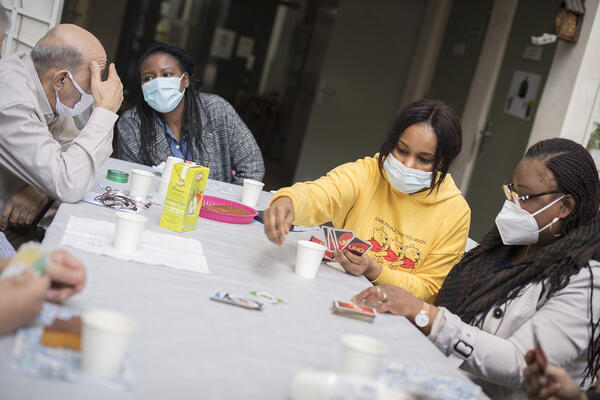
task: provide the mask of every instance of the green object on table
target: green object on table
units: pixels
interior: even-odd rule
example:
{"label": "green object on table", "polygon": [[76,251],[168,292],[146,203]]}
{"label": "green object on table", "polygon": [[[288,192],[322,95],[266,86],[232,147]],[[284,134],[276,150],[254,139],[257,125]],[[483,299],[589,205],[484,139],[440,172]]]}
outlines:
{"label": "green object on table", "polygon": [[117,170],[111,169],[107,170],[107,174],[106,178],[111,181],[119,183],[126,183],[128,182],[129,174],[125,172]]}

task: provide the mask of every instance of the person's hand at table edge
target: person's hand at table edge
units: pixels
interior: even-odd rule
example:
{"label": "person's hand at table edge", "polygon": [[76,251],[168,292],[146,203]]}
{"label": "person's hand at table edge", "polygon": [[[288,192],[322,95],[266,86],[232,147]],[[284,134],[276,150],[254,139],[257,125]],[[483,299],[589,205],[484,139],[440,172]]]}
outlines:
{"label": "person's hand at table edge", "polygon": [[0,229],[5,230],[7,227],[23,225],[31,225],[40,215],[44,210],[48,204],[49,199],[46,194],[29,185],[27,185],[12,195],[5,204],[0,217]]}
{"label": "person's hand at table edge", "polygon": [[426,335],[429,334],[434,320],[438,312],[438,308],[432,305],[427,304],[412,294],[402,288],[387,284],[369,287],[353,297],[351,301],[358,305],[374,308],[379,313],[389,313],[404,316],[410,320],[415,325],[415,318],[423,309],[429,315],[429,322],[427,326],[418,328]]}
{"label": "person's hand at table edge", "polygon": [[377,279],[381,273],[383,267],[369,256],[366,253],[360,256],[354,254],[346,249],[341,250],[335,250],[334,253],[335,258],[348,274],[354,275],[356,276],[365,274],[363,275],[371,281]]}
{"label": "person's hand at table edge", "polygon": [[281,245],[285,240],[286,235],[288,234],[295,217],[294,209],[292,201],[289,197],[280,197],[274,201],[268,209],[264,213],[264,227],[265,233],[268,239],[277,245]]}
{"label": "person's hand at table edge", "polygon": [[49,276],[44,275],[37,277],[31,269],[27,269],[22,274],[0,280],[0,334],[8,333],[24,326],[30,325],[41,311],[50,282]]}
{"label": "person's hand at table edge", "polygon": [[62,250],[58,250],[51,253],[49,259],[49,264],[46,270],[46,274],[51,278],[51,285],[46,295],[46,300],[54,302],[61,302],[82,290],[85,284],[86,278],[86,272],[85,268],[79,260],[66,251]]}
{"label": "person's hand at table edge", "polygon": [[568,374],[565,369],[549,364],[546,367],[545,373],[541,370],[536,360],[535,350],[531,350],[526,353],[525,358],[527,366],[524,370],[526,388],[526,392],[529,399],[542,400],[548,399],[565,400],[587,400],[588,398],[586,394],[580,391],[578,386],[571,378]]}

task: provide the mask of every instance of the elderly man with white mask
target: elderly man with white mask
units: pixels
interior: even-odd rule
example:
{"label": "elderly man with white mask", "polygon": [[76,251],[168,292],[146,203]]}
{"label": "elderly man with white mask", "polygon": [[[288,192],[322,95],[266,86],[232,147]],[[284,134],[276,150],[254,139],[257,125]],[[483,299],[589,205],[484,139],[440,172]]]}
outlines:
{"label": "elderly man with white mask", "polygon": [[[123,99],[123,87],[113,64],[110,65],[107,81],[102,81],[101,74],[107,63],[105,51],[97,38],[87,31],[75,25],[62,24],[53,28],[38,42],[30,54],[13,54],[4,58],[0,64],[0,128],[0,208],[2,212],[0,228],[5,228],[9,221],[21,225],[32,222],[32,209],[42,208],[48,198],[66,202],[77,202],[94,184],[96,172],[112,152],[113,127],[118,117],[116,113]],[[96,108],[81,131],[76,128],[72,117],[86,110],[95,100]]]}

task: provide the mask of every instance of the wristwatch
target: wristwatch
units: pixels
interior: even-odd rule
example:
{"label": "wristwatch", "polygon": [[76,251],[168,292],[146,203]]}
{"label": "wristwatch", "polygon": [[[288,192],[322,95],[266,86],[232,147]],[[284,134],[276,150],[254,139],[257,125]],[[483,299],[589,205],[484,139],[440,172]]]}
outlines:
{"label": "wristwatch", "polygon": [[415,316],[415,322],[416,326],[422,329],[428,326],[430,322],[429,312],[430,310],[430,306],[426,301],[425,303],[424,301],[422,310]]}

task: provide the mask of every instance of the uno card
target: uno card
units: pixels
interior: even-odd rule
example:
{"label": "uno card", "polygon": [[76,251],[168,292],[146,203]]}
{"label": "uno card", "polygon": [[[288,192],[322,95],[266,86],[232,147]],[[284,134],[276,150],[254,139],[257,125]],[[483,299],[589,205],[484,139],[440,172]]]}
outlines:
{"label": "uno card", "polygon": [[[334,254],[328,248],[325,252],[323,259],[324,259],[327,261],[333,261],[334,259]],[[316,243],[323,245],[326,247],[327,247],[326,243],[314,236],[311,236],[310,241]]]}
{"label": "uno card", "polygon": [[535,354],[536,358],[536,362],[541,372],[545,374],[547,363],[547,359],[539,341],[537,333],[537,326],[533,324],[534,347]]}
{"label": "uno card", "polygon": [[371,322],[375,319],[376,314],[375,310],[367,307],[363,307],[352,303],[340,301],[333,301],[332,310],[333,313],[339,315],[347,317],[361,320],[367,322]]}
{"label": "uno card", "polygon": [[257,310],[261,310],[263,304],[255,300],[246,298],[238,295],[233,294],[226,292],[218,291],[209,298],[212,300],[234,305],[245,308],[250,309]]}
{"label": "uno card", "polygon": [[248,292],[252,295],[259,298],[264,301],[274,304],[280,304],[284,302],[282,299],[278,298],[267,292],[263,291],[260,291],[256,290],[258,291],[254,291]]}
{"label": "uno card", "polygon": [[367,252],[372,248],[372,244],[363,240],[358,237],[355,236],[350,242],[348,242],[345,248],[346,249],[354,254],[359,256],[366,253]]}
{"label": "uno card", "polygon": [[332,229],[333,228],[327,226],[323,226],[322,229],[324,233],[325,239],[325,246],[326,246],[328,250],[332,251],[336,249],[334,243],[334,239],[331,231]]}
{"label": "uno card", "polygon": [[348,245],[346,244],[350,243],[355,236],[354,233],[350,230],[338,229],[334,228],[332,231],[335,239],[334,243],[337,247],[339,249],[343,249]]}

